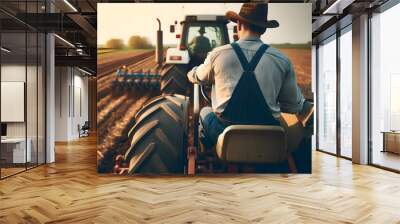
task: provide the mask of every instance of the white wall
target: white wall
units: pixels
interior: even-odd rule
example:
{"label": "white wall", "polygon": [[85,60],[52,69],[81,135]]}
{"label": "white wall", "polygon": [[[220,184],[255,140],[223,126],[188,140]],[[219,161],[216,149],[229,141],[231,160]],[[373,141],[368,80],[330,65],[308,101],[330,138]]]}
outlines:
{"label": "white wall", "polygon": [[[26,68],[24,63],[24,65],[16,64],[3,64],[1,67],[1,81],[7,82],[7,81],[11,82],[12,81],[25,82]],[[25,137],[25,122],[10,122],[12,123],[7,123],[7,136],[10,137]],[[28,73],[33,69],[35,69],[31,66],[28,66]],[[28,98],[29,96],[34,94],[28,92],[27,94]],[[1,108],[1,110],[7,110],[7,108]],[[36,91],[34,95],[36,96]],[[29,117],[28,120],[30,120]]]}
{"label": "white wall", "polygon": [[69,95],[68,97],[70,78],[67,71],[69,71],[67,67],[56,67],[55,70],[55,141],[68,141],[68,120],[69,114],[68,110],[69,106]]}
{"label": "white wall", "polygon": [[85,121],[88,121],[88,78],[84,76],[80,71],[75,68],[69,67],[56,67],[55,98],[55,141],[67,141],[79,138],[78,125],[83,125]]}
{"label": "white wall", "polygon": [[[23,64],[14,63],[12,64],[2,64],[1,69],[1,82],[22,82],[26,83],[26,105],[22,109],[24,114],[26,111],[27,119],[23,122],[7,122],[7,137],[12,138],[25,138],[26,135],[31,144],[30,147],[32,151],[32,161],[35,162],[38,157],[40,163],[44,163],[44,152],[45,148],[44,135],[45,134],[44,127],[45,123],[44,118],[44,92],[43,85],[44,87],[42,68],[40,67],[30,65],[26,66]],[[1,110],[10,110],[10,108],[1,108]]]}
{"label": "white wall", "polygon": [[72,96],[74,100],[74,108],[72,109],[72,113],[73,117],[71,127],[72,127],[71,134],[73,136],[76,138],[79,135],[77,125],[78,127],[78,124],[82,126],[86,120],[87,122],[88,120],[88,78],[80,75],[83,73],[79,73],[79,75],[75,75],[77,70],[75,70],[74,81],[73,85],[74,87],[74,93],[73,91],[74,96]]}
{"label": "white wall", "polygon": [[[12,81],[25,82],[25,76],[26,72],[25,70],[26,68],[24,63],[24,65],[12,64],[5,64],[1,66],[1,81]],[[23,122],[18,122],[16,123],[7,123],[7,136],[10,137],[25,137],[25,123]],[[5,110],[8,108],[1,108],[1,110]]]}

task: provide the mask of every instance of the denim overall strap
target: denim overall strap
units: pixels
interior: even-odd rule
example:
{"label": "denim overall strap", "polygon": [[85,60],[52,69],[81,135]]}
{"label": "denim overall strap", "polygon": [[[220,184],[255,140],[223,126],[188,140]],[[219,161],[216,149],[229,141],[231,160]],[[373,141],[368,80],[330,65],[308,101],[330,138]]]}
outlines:
{"label": "denim overall strap", "polygon": [[279,122],[274,118],[270,109],[266,102],[256,78],[254,72],[254,70],[265,52],[268,48],[268,45],[263,44],[257,51],[249,64],[243,52],[235,42],[232,47],[238,57],[244,71],[243,71],[242,75],[234,89],[231,97],[222,113],[220,114],[219,119],[223,122],[229,124],[256,124],[275,125],[279,125]]}

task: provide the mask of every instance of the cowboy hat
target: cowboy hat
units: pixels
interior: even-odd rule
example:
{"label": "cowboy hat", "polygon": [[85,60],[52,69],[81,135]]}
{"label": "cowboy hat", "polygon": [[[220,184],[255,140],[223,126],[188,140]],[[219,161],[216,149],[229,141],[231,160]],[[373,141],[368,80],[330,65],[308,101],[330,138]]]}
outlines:
{"label": "cowboy hat", "polygon": [[198,31],[201,35],[202,34],[207,33],[205,31],[205,27],[203,26],[202,25]]}
{"label": "cowboy hat", "polygon": [[275,20],[267,20],[268,10],[268,4],[266,3],[244,3],[241,8],[239,14],[236,14],[238,13],[232,11],[228,11],[225,16],[230,20],[233,22],[237,23],[238,20],[249,24],[252,24],[259,27],[264,28],[274,28],[279,27],[279,23]]}

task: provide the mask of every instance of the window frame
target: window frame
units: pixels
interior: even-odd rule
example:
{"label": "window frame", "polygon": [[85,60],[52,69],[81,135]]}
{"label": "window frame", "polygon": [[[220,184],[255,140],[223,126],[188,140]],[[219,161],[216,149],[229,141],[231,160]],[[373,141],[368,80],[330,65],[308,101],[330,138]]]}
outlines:
{"label": "window frame", "polygon": [[340,62],[341,58],[340,51],[340,37],[348,32],[352,32],[352,22],[339,29],[334,33],[330,35],[323,39],[319,40],[316,46],[315,56],[316,58],[316,66],[315,70],[316,74],[316,102],[317,108],[320,101],[319,96],[319,85],[320,81],[319,66],[319,48],[322,43],[327,43],[331,41],[336,41],[336,62],[335,60],[336,66],[336,149],[335,153],[330,152],[321,148],[320,149],[319,136],[319,109],[316,110],[316,151],[322,152],[328,154],[348,160],[352,160],[352,158],[347,156],[342,155],[341,144],[341,116],[340,118],[341,92],[340,88],[341,80],[341,71]]}
{"label": "window frame", "polygon": [[367,76],[368,82],[368,106],[367,104],[368,109],[367,113],[368,121],[367,129],[368,134],[367,138],[368,140],[368,144],[367,161],[368,165],[379,168],[385,170],[397,173],[400,173],[400,170],[388,167],[388,166],[381,165],[373,162],[373,136],[372,123],[373,116],[372,109],[373,105],[372,98],[373,91],[372,84],[372,56],[373,52],[372,45],[373,38],[372,31],[373,30],[372,25],[373,14],[380,14],[400,4],[400,0],[388,0],[383,4],[376,8],[367,12],[368,14],[368,22],[367,20],[368,26],[367,34],[368,44],[367,42],[368,48],[368,54],[367,52],[368,60]]}

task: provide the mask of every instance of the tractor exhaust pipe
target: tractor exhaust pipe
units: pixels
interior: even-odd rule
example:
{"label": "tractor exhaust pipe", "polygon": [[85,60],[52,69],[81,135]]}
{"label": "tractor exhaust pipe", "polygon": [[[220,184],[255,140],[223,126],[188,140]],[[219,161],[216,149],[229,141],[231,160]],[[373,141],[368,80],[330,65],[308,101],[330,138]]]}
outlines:
{"label": "tractor exhaust pipe", "polygon": [[157,37],[156,54],[156,61],[159,67],[161,67],[163,63],[163,31],[161,29],[161,21],[157,18],[158,23],[159,25],[159,29],[157,31]]}

